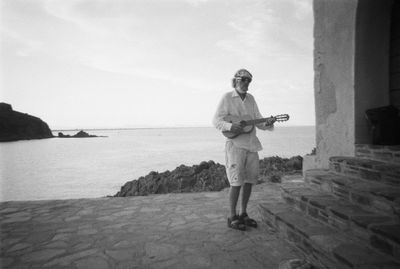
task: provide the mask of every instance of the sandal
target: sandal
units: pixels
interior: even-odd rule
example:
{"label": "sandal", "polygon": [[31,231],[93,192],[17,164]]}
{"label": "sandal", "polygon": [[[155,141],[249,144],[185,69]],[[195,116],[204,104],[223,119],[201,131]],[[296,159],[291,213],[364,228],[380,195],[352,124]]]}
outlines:
{"label": "sandal", "polygon": [[246,225],[247,226],[257,228],[257,222],[253,219],[250,218],[247,214],[248,213],[242,213],[239,217],[240,221]]}
{"label": "sandal", "polygon": [[229,218],[227,220],[227,226],[230,228],[243,231],[246,230],[246,226],[241,221],[238,215],[233,216],[235,217]]}

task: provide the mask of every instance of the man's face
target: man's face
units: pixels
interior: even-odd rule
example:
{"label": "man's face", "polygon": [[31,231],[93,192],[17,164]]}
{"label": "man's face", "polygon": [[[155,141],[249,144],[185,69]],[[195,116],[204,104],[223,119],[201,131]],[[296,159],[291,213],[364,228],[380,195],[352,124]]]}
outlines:
{"label": "man's face", "polygon": [[251,79],[246,77],[238,77],[240,78],[236,78],[236,89],[240,92],[246,92],[248,91],[248,87],[251,81]]}

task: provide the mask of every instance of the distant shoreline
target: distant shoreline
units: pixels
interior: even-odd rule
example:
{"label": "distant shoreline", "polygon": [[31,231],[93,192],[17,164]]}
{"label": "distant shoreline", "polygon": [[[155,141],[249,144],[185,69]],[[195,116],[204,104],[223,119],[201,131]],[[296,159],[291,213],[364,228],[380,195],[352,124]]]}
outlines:
{"label": "distant shoreline", "polygon": [[[118,128],[83,128],[63,129],[51,129],[52,132],[63,131],[78,131],[82,130],[93,131],[101,131],[122,130],[131,130],[160,129],[178,129],[199,128],[215,128],[212,126],[178,126],[176,127],[138,127]],[[315,125],[290,125],[288,126],[280,126],[280,128],[297,127],[314,127],[315,129]]]}

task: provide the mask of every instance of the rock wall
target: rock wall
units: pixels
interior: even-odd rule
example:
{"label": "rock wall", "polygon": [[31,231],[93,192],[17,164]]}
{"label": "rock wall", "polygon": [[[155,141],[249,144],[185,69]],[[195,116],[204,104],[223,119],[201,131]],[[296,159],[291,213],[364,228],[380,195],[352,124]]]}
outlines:
{"label": "rock wall", "polygon": [[11,105],[4,103],[0,103],[0,142],[15,141],[19,140],[38,139],[49,138],[54,137],[47,123],[43,121],[39,118],[33,116],[13,110]]}

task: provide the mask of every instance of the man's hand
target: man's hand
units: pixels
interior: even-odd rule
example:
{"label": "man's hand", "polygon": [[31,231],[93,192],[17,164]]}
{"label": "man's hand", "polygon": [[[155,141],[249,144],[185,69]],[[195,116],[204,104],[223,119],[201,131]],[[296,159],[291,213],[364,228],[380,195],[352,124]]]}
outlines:
{"label": "man's hand", "polygon": [[268,118],[265,123],[266,126],[272,125],[275,121],[276,123],[276,119],[273,117],[269,118]]}
{"label": "man's hand", "polygon": [[235,133],[239,133],[242,132],[243,128],[241,125],[242,124],[232,123],[232,125],[230,131]]}

